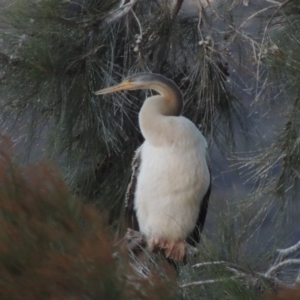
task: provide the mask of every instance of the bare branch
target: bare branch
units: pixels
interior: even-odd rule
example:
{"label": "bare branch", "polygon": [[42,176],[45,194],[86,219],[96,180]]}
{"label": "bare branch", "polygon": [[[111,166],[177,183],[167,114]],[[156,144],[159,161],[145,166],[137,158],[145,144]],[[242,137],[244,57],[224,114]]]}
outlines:
{"label": "bare branch", "polygon": [[[300,265],[300,259],[289,259],[282,261],[287,256],[296,252],[300,250],[300,240],[298,243],[290,247],[285,249],[280,249],[276,251],[280,254],[279,255],[274,264],[264,273],[256,272],[245,268],[236,264],[229,262],[224,261],[220,261],[204,262],[198,263],[192,266],[194,268],[217,265],[223,265],[228,270],[234,273],[234,275],[227,278],[219,278],[199,281],[187,283],[182,285],[181,287],[187,287],[197,285],[202,285],[216,283],[221,282],[226,280],[239,278],[244,280],[248,285],[256,285],[259,279],[267,281],[271,286],[275,288],[279,286],[290,286],[290,285],[276,278],[276,272],[281,269],[285,267],[291,266]],[[300,271],[295,281],[296,282],[300,281]]]}
{"label": "bare branch", "polygon": [[212,262],[205,262],[196,264],[191,267],[199,267],[211,265],[215,265],[226,264],[227,266],[227,262],[223,261],[216,261]]}
{"label": "bare branch", "polygon": [[133,15],[137,22],[139,29],[140,32],[138,36],[137,34],[136,41],[136,45],[134,49],[134,51],[139,53],[140,54],[141,49],[141,45],[143,36],[143,32],[141,24],[138,18],[133,9],[131,9],[131,11]]}
{"label": "bare branch", "polygon": [[298,243],[288,248],[282,249],[278,249],[277,251],[282,258],[284,258],[291,254],[296,253],[294,252],[300,251],[300,240]]}
{"label": "bare branch", "polygon": [[138,1],[139,0],[132,0],[126,4],[122,6],[118,9],[112,13],[111,14],[112,16],[106,19],[107,24],[108,23],[112,23],[119,20],[120,19],[124,16],[129,13],[129,12],[134,6]]}
{"label": "bare branch", "polygon": [[114,11],[103,17],[103,16],[98,19],[91,22],[86,23],[83,27],[97,26],[100,23],[104,21],[104,22],[109,23],[107,24],[113,23],[119,20],[130,12],[138,1],[139,0],[132,0],[124,5],[125,1],[122,1],[122,2],[119,8]]}
{"label": "bare branch", "polygon": [[265,274],[268,276],[270,276],[276,272],[277,270],[287,266],[298,265],[300,265],[300,259],[290,259],[286,260],[271,267]]}
{"label": "bare branch", "polygon": [[180,286],[182,288],[193,286],[199,285],[203,285],[217,283],[226,281],[239,278],[239,276],[232,276],[230,277],[215,279],[206,280],[193,282],[187,283]]}
{"label": "bare branch", "polygon": [[271,17],[268,22],[266,26],[265,32],[268,29],[272,21],[276,15],[279,11],[280,10],[290,2],[292,1],[290,0],[286,0],[285,2],[281,3],[280,4],[277,9]]}
{"label": "bare branch", "polygon": [[272,5],[274,6],[269,6],[254,13],[247,18],[245,20],[240,26],[239,24],[239,28],[241,28],[248,22],[253,18],[262,13],[265,11],[269,10],[269,9],[277,7],[277,5]]}
{"label": "bare branch", "polygon": [[176,17],[178,13],[181,8],[183,1],[184,0],[173,0],[171,11],[171,17],[172,19]]}
{"label": "bare branch", "polygon": [[273,0],[267,0],[265,1],[273,4],[277,4],[275,5],[279,6],[282,4],[280,2]]}

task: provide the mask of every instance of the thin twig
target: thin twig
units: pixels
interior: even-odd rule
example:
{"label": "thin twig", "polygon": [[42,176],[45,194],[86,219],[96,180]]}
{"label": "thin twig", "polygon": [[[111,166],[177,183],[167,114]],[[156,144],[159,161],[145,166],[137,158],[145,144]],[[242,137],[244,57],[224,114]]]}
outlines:
{"label": "thin twig", "polygon": [[298,243],[288,248],[282,249],[278,249],[277,252],[283,257],[287,257],[289,255],[294,253],[295,252],[300,251],[300,240]]}
{"label": "thin twig", "polygon": [[289,259],[275,265],[271,267],[270,268],[265,274],[268,276],[270,276],[276,272],[277,270],[287,266],[298,265],[300,265],[300,259]]}
{"label": "thin twig", "polygon": [[262,13],[265,11],[269,10],[269,9],[277,7],[277,5],[272,5],[274,6],[269,6],[254,13],[247,18],[245,20],[242,24],[237,27],[240,28],[241,28],[248,22],[253,18]]}
{"label": "thin twig", "polygon": [[201,28],[202,18],[202,9],[199,9],[199,18],[197,27],[198,29],[199,34],[201,38],[201,41],[205,41],[204,40]]}
{"label": "thin twig", "polygon": [[126,4],[118,9],[114,12],[113,13],[112,12],[113,16],[107,19],[106,20],[107,23],[111,23],[116,21],[118,20],[127,14],[129,14],[128,13],[138,1],[139,0],[132,0]]}
{"label": "thin twig", "polygon": [[138,18],[133,9],[131,9],[131,11],[138,24],[139,29],[140,33],[139,35],[141,39],[143,35],[143,32],[141,24]]}
{"label": "thin twig", "polygon": [[267,0],[265,1],[273,4],[277,4],[275,5],[279,6],[282,4],[280,2],[272,0]]}
{"label": "thin twig", "polygon": [[[196,268],[207,266],[218,265],[225,265],[226,269],[234,273],[236,275],[226,278],[221,278],[205,280],[187,283],[180,286],[182,287],[187,287],[197,285],[202,285],[216,283],[224,281],[229,279],[242,278],[249,281],[255,282],[259,278],[266,280],[274,287],[284,285],[288,286],[289,285],[276,278],[276,272],[280,269],[290,266],[300,265],[300,259],[289,259],[282,261],[286,257],[300,250],[300,241],[289,248],[276,250],[279,254],[274,264],[264,273],[256,272],[244,268],[236,264],[224,261],[219,261],[205,262],[197,263],[191,267]],[[300,272],[295,280],[295,282],[300,281]]]}
{"label": "thin twig", "polygon": [[280,10],[290,2],[292,1],[290,0],[286,0],[286,1],[280,4],[274,13],[269,20],[265,28],[265,33],[266,31],[269,27],[272,21],[276,15],[279,11]]}
{"label": "thin twig", "polygon": [[225,264],[227,265],[228,263],[224,261],[214,261],[212,262],[208,262],[198,263],[192,266],[193,268],[198,267],[200,267],[210,265],[216,265]]}
{"label": "thin twig", "polygon": [[183,2],[183,0],[173,0],[171,11],[171,18],[174,19],[176,17],[180,10]]}
{"label": "thin twig", "polygon": [[84,23],[86,24],[82,27],[88,27],[95,26],[104,21],[105,22],[109,24],[117,21],[129,13],[134,6],[138,1],[139,0],[131,0],[131,1],[123,5],[122,5],[124,1],[122,3],[120,7],[114,11],[103,17],[102,15],[100,18],[89,23]]}
{"label": "thin twig", "polygon": [[[208,29],[210,27],[207,20],[204,9],[209,5],[210,5],[209,1],[207,1],[207,5],[205,7],[201,1],[199,1],[195,4],[197,4],[199,11],[199,17],[198,26],[197,26],[200,36],[203,42],[203,40],[204,40],[201,28],[201,27],[202,22],[204,26]],[[212,33],[211,35],[211,30],[208,30],[209,40],[210,38],[212,48],[214,48],[215,43]]]}
{"label": "thin twig", "polygon": [[240,276],[232,276],[230,277],[215,279],[204,280],[200,281],[192,282],[181,285],[179,286],[182,288],[193,286],[200,285],[212,284],[215,283],[222,282],[234,279],[240,278]]}

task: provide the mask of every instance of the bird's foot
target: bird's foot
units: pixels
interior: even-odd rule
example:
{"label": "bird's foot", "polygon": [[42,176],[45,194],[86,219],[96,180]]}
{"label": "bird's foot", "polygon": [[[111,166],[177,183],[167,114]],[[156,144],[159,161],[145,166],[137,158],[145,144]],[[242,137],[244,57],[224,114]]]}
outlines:
{"label": "bird's foot", "polygon": [[148,244],[150,251],[153,251],[157,249],[165,249],[168,242],[165,238],[152,238],[149,242],[148,240]]}
{"label": "bird's foot", "polygon": [[171,241],[165,238],[153,238],[155,239],[151,239],[148,243],[150,251],[153,251],[157,249],[161,249],[164,250],[165,256],[179,263],[179,262],[183,262],[185,256],[186,248],[185,243],[184,241],[180,241],[174,242],[176,241]]}
{"label": "bird's foot", "polygon": [[170,241],[166,244],[165,249],[165,255],[166,257],[171,259],[178,263],[183,262],[185,255],[186,246],[184,241],[180,241],[174,242],[175,241]]}

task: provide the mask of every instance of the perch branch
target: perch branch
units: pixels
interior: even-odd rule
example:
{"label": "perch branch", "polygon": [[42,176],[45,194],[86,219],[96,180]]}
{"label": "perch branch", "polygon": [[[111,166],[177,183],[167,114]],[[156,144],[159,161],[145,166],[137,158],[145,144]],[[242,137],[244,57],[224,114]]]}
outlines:
{"label": "perch branch", "polygon": [[[123,239],[123,243],[129,252],[134,252],[140,249],[146,248],[147,244],[145,236],[142,233],[128,228],[126,233]],[[198,249],[188,244],[186,244],[186,255],[190,257],[191,256],[195,256],[199,253]]]}

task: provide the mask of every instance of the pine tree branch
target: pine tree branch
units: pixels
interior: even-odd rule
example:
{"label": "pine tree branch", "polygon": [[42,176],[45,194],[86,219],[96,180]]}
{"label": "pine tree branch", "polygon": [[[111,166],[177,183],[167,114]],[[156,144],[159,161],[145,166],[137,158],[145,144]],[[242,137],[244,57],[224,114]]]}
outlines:
{"label": "pine tree branch", "polygon": [[277,7],[277,5],[272,5],[274,6],[269,6],[258,11],[254,13],[244,20],[243,23],[242,23],[237,27],[240,29],[247,23],[252,19],[257,16],[270,9]]}
{"label": "pine tree branch", "polygon": [[275,16],[276,16],[278,12],[288,4],[292,1],[290,0],[286,0],[285,2],[281,3],[280,4],[269,20],[265,28],[265,32],[268,29]]}
{"label": "pine tree branch", "polygon": [[176,17],[180,10],[183,3],[183,0],[173,0],[172,4],[171,13],[171,18],[174,19]]}
{"label": "pine tree branch", "polygon": [[241,266],[229,262],[223,261],[218,261],[214,262],[206,262],[197,264],[192,267],[199,267],[211,265],[224,265],[228,271],[229,270],[236,275],[222,278],[218,278],[200,281],[187,283],[180,286],[183,288],[196,285],[203,285],[216,283],[223,282],[227,280],[238,279],[242,279],[249,286],[256,286],[260,279],[267,281],[273,288],[284,285],[283,283],[276,278],[262,273],[255,272],[251,270],[246,269]]}
{"label": "pine tree branch", "polygon": [[182,288],[193,286],[200,285],[212,284],[226,281],[239,278],[239,276],[233,276],[229,277],[216,279],[213,279],[198,281],[187,283],[179,286]]}
{"label": "pine tree branch", "polygon": [[[123,243],[129,252],[134,252],[140,249],[146,248],[147,244],[145,236],[140,232],[128,228],[126,233],[123,239]],[[186,255],[189,256],[194,256],[198,254],[199,253],[198,249],[186,243]]]}
{"label": "pine tree branch", "polygon": [[116,11],[112,13],[112,16],[107,19],[106,20],[107,23],[112,23],[117,21],[126,15],[134,6],[138,1],[139,0],[131,0],[131,1],[124,5],[123,5],[118,9]]}
{"label": "pine tree branch", "polygon": [[[258,279],[266,280],[274,289],[280,286],[290,286],[290,285],[276,278],[276,272],[280,269],[285,267],[290,266],[300,265],[300,259],[287,259],[283,261],[287,256],[296,252],[300,250],[300,240],[298,243],[290,247],[285,249],[280,249],[276,251],[279,252],[279,255],[275,262],[266,272],[262,273],[247,269],[234,263],[223,261],[202,262],[194,265],[192,267],[196,268],[215,265],[225,265],[226,269],[234,273],[234,276],[230,276],[226,278],[219,278],[192,282],[181,285],[182,288],[197,285],[202,285],[216,283],[231,279],[244,279],[248,285],[256,286]],[[295,283],[300,281],[300,271],[295,281]]]}
{"label": "pine tree branch", "polygon": [[294,252],[300,251],[300,240],[299,242],[292,246],[288,248],[283,249],[279,249],[276,251],[280,254],[279,255],[281,258],[282,259],[286,257],[291,254],[296,253]]}
{"label": "pine tree branch", "polygon": [[[298,265],[300,264],[300,259],[291,259],[283,260],[285,259],[290,255],[296,253],[300,251],[300,240],[299,242],[292,246],[284,249],[278,249],[277,252],[278,252],[278,256],[274,264],[265,274],[266,276],[270,276],[274,273],[279,269],[289,266]],[[297,276],[295,283],[300,282],[300,269]]]}
{"label": "pine tree branch", "polygon": [[268,276],[270,276],[280,269],[287,266],[300,265],[300,259],[289,259],[272,266],[265,274]]}
{"label": "pine tree branch", "polygon": [[120,19],[126,15],[131,11],[138,1],[139,0],[131,0],[131,1],[125,4],[122,2],[120,7],[114,11],[103,17],[103,16],[91,22],[86,23],[83,27],[85,28],[88,27],[98,26],[100,23],[105,22],[109,24],[119,21]]}
{"label": "pine tree branch", "polygon": [[[245,273],[250,273],[251,271],[247,269],[243,268],[243,267],[233,263],[224,261],[216,261],[212,262],[205,262],[196,264],[191,267],[201,267],[211,265],[222,265],[226,266],[227,269],[232,271],[235,272],[237,271]],[[253,271],[252,275],[257,273],[255,273]]]}

